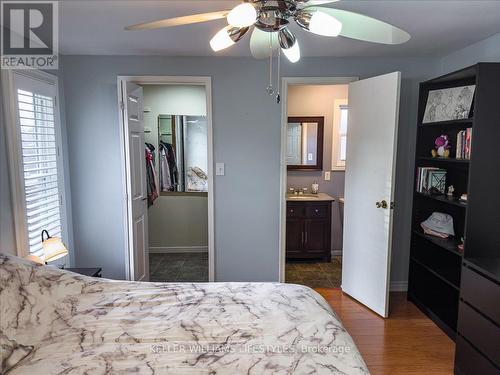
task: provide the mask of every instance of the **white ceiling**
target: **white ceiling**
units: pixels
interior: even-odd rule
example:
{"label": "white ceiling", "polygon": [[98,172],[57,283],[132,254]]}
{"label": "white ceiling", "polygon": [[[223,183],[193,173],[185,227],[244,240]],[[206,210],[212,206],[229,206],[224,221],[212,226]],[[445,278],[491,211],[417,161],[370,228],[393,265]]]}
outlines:
{"label": "white ceiling", "polygon": [[[229,9],[241,1],[235,0],[208,0],[120,1],[89,1],[65,0],[60,2],[60,51],[64,54],[145,55],[191,56],[215,56],[208,44],[212,36],[227,23],[223,20],[158,30],[138,31],[124,31],[124,26],[159,19]],[[342,38],[331,38],[316,36],[301,30],[295,26],[300,43],[303,56],[412,56],[438,56],[457,50],[500,32],[500,0],[481,1],[393,0],[389,1],[367,0],[343,0],[329,6],[354,11],[386,21],[407,31],[413,36],[407,44],[396,46],[386,46]],[[250,56],[248,35],[234,47],[217,54],[225,56]]]}

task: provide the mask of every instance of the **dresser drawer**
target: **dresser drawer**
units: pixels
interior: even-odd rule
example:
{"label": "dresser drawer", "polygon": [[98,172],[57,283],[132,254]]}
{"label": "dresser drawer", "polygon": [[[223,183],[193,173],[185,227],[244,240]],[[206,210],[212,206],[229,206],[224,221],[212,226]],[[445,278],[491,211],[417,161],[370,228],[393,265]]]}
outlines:
{"label": "dresser drawer", "polygon": [[498,324],[500,325],[500,286],[494,282],[486,278],[467,267],[462,267],[461,286],[461,298],[466,301]]}
{"label": "dresser drawer", "polygon": [[500,343],[500,328],[490,321],[486,319],[465,303],[461,302],[460,304],[459,311],[458,332],[474,345],[478,349],[486,356],[497,365],[500,366],[500,351],[498,347]]}
{"label": "dresser drawer", "polygon": [[328,214],[328,206],[326,205],[310,205],[306,207],[306,211],[305,214],[307,218],[326,218]]}
{"label": "dresser drawer", "polygon": [[478,352],[466,341],[458,334],[456,342],[455,370],[457,375],[500,375],[500,369],[496,368],[494,365]]}
{"label": "dresser drawer", "polygon": [[304,205],[300,204],[287,204],[287,217],[303,217],[304,215],[305,209]]}

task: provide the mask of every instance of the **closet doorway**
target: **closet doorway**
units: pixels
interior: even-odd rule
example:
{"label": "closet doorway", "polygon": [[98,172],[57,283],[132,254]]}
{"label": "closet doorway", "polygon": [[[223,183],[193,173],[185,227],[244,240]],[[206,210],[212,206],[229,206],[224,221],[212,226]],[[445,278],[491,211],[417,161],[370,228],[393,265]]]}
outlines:
{"label": "closet doorway", "polygon": [[214,281],[213,158],[211,92],[211,81],[210,77],[124,76],[118,78],[118,90],[123,151],[122,156],[124,195],[124,219],[127,267],[127,279],[160,282],[199,282]]}

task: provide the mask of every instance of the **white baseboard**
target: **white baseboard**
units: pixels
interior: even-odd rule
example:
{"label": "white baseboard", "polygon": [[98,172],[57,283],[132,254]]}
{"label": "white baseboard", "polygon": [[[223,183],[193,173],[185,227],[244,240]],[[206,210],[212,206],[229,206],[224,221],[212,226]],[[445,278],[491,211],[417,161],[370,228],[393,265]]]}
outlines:
{"label": "white baseboard", "polygon": [[149,253],[207,253],[208,251],[208,246],[186,246],[182,247],[149,247]]}
{"label": "white baseboard", "polygon": [[394,281],[390,283],[390,291],[395,292],[406,292],[408,289],[408,282],[406,281]]}
{"label": "white baseboard", "polygon": [[332,256],[341,256],[342,254],[342,250],[332,250],[331,253]]}

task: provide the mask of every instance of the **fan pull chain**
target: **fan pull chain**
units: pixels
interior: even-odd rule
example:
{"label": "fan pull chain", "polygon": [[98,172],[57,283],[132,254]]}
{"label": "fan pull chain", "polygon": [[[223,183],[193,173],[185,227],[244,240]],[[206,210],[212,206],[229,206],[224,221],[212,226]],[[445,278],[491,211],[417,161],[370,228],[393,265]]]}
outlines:
{"label": "fan pull chain", "polygon": [[274,90],[272,81],[273,67],[273,54],[272,37],[272,33],[269,33],[270,37],[270,42],[269,46],[270,50],[270,57],[269,84],[267,88],[267,92],[270,96],[274,95]]}
{"label": "fan pull chain", "polygon": [[277,82],[276,86],[277,90],[276,101],[278,104],[281,102],[281,96],[280,92],[281,86],[280,82],[281,70],[281,48],[278,48],[277,63]]}

